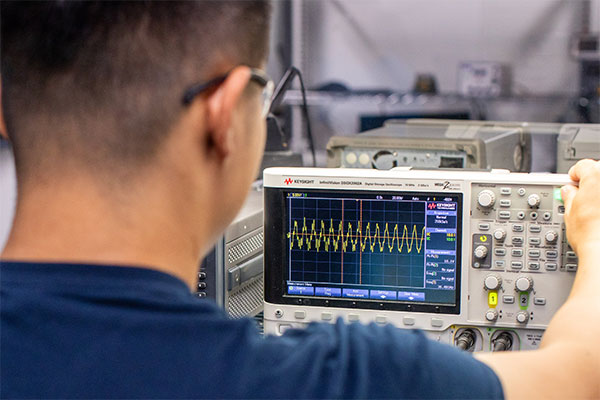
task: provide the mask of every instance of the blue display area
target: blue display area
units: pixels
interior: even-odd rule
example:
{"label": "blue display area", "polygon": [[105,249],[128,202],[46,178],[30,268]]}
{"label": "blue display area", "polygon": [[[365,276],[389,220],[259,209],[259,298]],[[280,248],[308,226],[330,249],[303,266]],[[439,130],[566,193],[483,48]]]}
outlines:
{"label": "blue display area", "polygon": [[289,192],[286,197],[287,215],[287,294],[319,297],[448,304],[456,304],[457,280],[459,214],[461,197],[457,195],[422,193],[385,194],[377,193],[357,193]]}

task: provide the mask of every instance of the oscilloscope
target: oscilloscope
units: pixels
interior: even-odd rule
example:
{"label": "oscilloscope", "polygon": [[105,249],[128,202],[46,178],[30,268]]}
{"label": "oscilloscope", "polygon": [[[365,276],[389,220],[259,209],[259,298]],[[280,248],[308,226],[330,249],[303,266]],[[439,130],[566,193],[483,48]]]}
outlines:
{"label": "oscilloscope", "polygon": [[265,332],[275,334],[316,321],[332,322],[340,318],[348,322],[391,324],[401,327],[422,329],[436,340],[453,344],[470,351],[536,349],[551,318],[568,296],[577,268],[577,257],[566,241],[563,219],[564,207],[560,199],[560,187],[570,182],[566,175],[511,173],[507,171],[488,172],[396,169],[388,171],[348,169],[272,168],[264,172],[265,234]]}

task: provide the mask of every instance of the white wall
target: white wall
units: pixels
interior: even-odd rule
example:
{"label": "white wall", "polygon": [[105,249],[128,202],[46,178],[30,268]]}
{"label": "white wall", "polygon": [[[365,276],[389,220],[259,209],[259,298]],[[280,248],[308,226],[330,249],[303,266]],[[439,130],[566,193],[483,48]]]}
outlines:
{"label": "white wall", "polygon": [[[303,39],[303,67],[311,85],[333,80],[345,82],[355,88],[368,87],[390,87],[400,90],[410,90],[417,72],[430,72],[437,77],[439,90],[453,93],[456,89],[458,63],[466,60],[503,62],[511,66],[516,89],[521,93],[546,94],[576,93],[578,85],[578,66],[568,55],[568,43],[573,33],[580,30],[582,0],[339,0],[304,0],[302,9],[304,14]],[[599,30],[600,13],[599,0],[592,0],[592,29]]]}

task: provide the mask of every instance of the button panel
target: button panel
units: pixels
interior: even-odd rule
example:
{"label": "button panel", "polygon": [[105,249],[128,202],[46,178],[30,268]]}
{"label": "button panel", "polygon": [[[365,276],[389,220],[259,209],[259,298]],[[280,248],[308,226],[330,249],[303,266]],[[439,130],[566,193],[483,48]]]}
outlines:
{"label": "button panel", "polygon": [[[491,270],[471,269],[469,280],[470,285],[476,285],[469,304],[477,304],[477,312],[469,310],[469,319],[486,325],[511,326],[516,328],[543,323],[548,323],[551,315],[546,313],[557,308],[549,299],[558,295],[555,284],[562,279],[571,281],[577,269],[577,257],[566,241],[566,237],[563,219],[562,203],[554,197],[554,186],[518,185],[509,185],[495,186],[491,184],[482,184],[480,189],[475,185],[474,194],[484,189],[495,194],[495,203],[486,209],[472,205],[471,233],[473,238],[483,235],[491,236],[493,240],[486,259],[492,266]],[[490,276],[502,284],[492,285]],[[474,197],[471,202],[477,203]]]}

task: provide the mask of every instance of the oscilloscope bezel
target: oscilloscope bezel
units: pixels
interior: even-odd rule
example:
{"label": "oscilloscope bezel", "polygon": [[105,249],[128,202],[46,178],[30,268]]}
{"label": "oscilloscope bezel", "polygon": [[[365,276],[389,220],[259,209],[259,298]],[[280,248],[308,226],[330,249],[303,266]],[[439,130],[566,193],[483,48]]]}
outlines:
{"label": "oscilloscope bezel", "polygon": [[[462,259],[463,204],[464,196],[461,192],[405,191],[368,191],[336,189],[329,189],[279,188],[265,187],[264,192],[265,209],[264,218],[265,235],[264,264],[265,300],[270,303],[324,307],[331,307],[401,311],[447,314],[460,314],[461,295]],[[289,217],[286,202],[287,194],[296,192],[325,193],[329,195],[340,193],[361,195],[367,194],[371,195],[381,194],[386,196],[395,195],[411,195],[448,197],[449,195],[457,199],[456,270],[454,296],[454,304],[423,302],[418,301],[355,299],[347,299],[327,297],[292,295],[286,294],[288,263],[288,247],[286,233],[286,223]]]}

